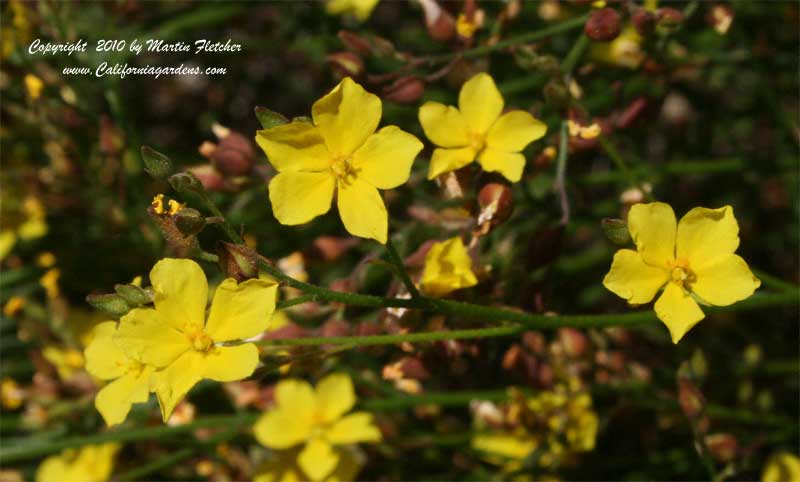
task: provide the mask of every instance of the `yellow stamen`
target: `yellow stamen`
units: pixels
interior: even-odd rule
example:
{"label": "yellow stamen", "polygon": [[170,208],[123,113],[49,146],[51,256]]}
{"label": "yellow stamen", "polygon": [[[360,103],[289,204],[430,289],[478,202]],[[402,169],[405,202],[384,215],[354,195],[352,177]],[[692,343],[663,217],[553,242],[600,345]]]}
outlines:
{"label": "yellow stamen", "polygon": [[353,165],[351,158],[342,156],[334,160],[331,166],[331,170],[335,177],[341,182],[346,185],[350,184],[357,177],[358,171]]}

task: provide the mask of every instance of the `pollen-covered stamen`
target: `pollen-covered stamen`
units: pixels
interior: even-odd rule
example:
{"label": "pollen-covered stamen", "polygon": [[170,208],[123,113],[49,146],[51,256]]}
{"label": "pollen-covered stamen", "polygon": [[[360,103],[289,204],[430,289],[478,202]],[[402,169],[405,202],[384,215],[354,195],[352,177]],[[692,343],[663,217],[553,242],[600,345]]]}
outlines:
{"label": "pollen-covered stamen", "polygon": [[696,280],[695,274],[691,270],[689,267],[688,261],[684,259],[680,259],[670,263],[669,265],[671,276],[671,281],[681,286],[692,283]]}
{"label": "pollen-covered stamen", "polygon": [[338,180],[340,182],[346,185],[350,184],[357,176],[358,171],[353,164],[351,158],[343,156],[334,160],[331,165],[331,171]]}
{"label": "pollen-covered stamen", "polygon": [[183,327],[183,331],[191,344],[193,349],[199,351],[206,351],[213,346],[214,342],[212,338],[203,331],[202,327],[192,323],[188,323]]}

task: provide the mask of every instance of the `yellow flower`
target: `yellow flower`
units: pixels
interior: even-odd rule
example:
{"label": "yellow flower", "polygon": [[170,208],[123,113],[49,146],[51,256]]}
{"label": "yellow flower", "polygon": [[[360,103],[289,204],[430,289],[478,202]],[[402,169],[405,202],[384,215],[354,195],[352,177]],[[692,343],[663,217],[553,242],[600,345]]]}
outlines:
{"label": "yellow flower", "polygon": [[420,283],[420,287],[425,294],[438,297],[446,295],[451,292],[459,289],[473,286],[477,284],[477,279],[471,268],[472,261],[460,237],[455,237],[443,242],[437,242],[432,245],[426,256],[423,273]]}
{"label": "yellow flower", "polygon": [[521,461],[528,457],[528,455],[536,449],[538,445],[532,436],[522,428],[512,431],[501,431],[479,434],[473,437],[471,443],[472,448],[478,451],[501,457],[493,459],[497,462],[502,458]]}
{"label": "yellow flower", "polygon": [[3,314],[8,317],[12,317],[22,310],[24,307],[26,302],[25,299],[19,296],[11,296],[8,300],[3,307]]}
{"label": "yellow flower", "polygon": [[84,367],[84,358],[80,351],[70,348],[60,348],[53,345],[43,347],[42,354],[45,359],[55,366],[60,378],[64,380],[71,378],[77,371]]}
{"label": "yellow flower", "polygon": [[[311,479],[298,465],[297,460],[300,448],[272,452],[272,457],[259,467],[254,475],[254,482],[299,482]],[[335,447],[339,460],[337,467],[325,478],[321,480],[325,482],[346,482],[353,481],[361,468],[361,463],[358,453],[348,447]]]}
{"label": "yellow flower", "polygon": [[0,231],[0,260],[3,260],[11,251],[16,243],[16,233],[12,230],[7,229]]}
{"label": "yellow flower", "polygon": [[4,378],[0,384],[0,403],[4,409],[15,410],[21,406],[25,397],[25,392],[17,383],[14,379],[8,378]]}
{"label": "yellow flower", "polygon": [[312,106],[313,123],[298,120],[271,129],[259,130],[255,139],[279,173],[269,183],[269,194],[275,217],[284,225],[303,224],[329,211],[336,190],[338,210],[345,227],[351,234],[385,243],[388,230],[388,214],[378,189],[390,189],[401,185],[408,179],[413,161],[423,146],[417,138],[395,126],[387,126],[375,132],[381,117],[382,105],[378,97],[365,91],[361,86],[348,77]]}
{"label": "yellow flower", "polygon": [[251,376],[259,361],[258,348],[252,343],[228,344],[256,336],[267,328],[276,302],[277,284],[267,280],[251,279],[239,284],[232,278],[226,279],[217,287],[207,321],[205,315],[208,293],[208,284],[204,273],[198,264],[192,260],[167,258],[158,262],[150,272],[155,308],[136,308],[121,319],[117,332],[112,338],[128,357],[159,370],[152,375],[151,389],[156,392],[164,421],[168,419],[175,406],[196,383],[205,378],[222,382],[239,380]]}
{"label": "yellow flower", "polygon": [[324,480],[336,470],[341,461],[340,452],[335,446],[352,444],[360,442],[379,442],[382,435],[373,422],[371,413],[358,412],[345,415],[355,404],[356,399],[350,377],[345,374],[332,374],[321,380],[314,389],[307,382],[297,379],[289,379],[279,382],[275,390],[275,407],[264,413],[254,426],[254,434],[258,441],[269,448],[281,450],[303,445],[297,456],[297,465],[313,481]]}
{"label": "yellow flower", "polygon": [[47,297],[51,299],[55,299],[60,295],[60,291],[58,283],[58,280],[60,276],[60,270],[56,268],[50,268],[40,279],[40,285],[45,289]]}
{"label": "yellow flower", "polygon": [[521,152],[529,143],[544,136],[547,130],[546,125],[525,111],[512,111],[502,115],[504,101],[491,76],[485,73],[479,73],[463,84],[460,91],[458,108],[435,102],[427,102],[419,109],[419,120],[427,137],[440,148],[434,149],[427,178],[432,179],[439,175],[465,166],[476,159],[485,171],[498,172],[512,182],[520,181],[526,159]]}
{"label": "yellow flower", "polygon": [[613,40],[609,42],[593,42],[588,55],[594,60],[609,65],[632,69],[636,69],[641,64],[645,57],[641,47],[642,39],[633,26],[630,24],[623,28],[619,35]]}
{"label": "yellow flower", "polygon": [[46,458],[39,466],[36,473],[36,482],[102,482],[108,480],[113,470],[113,460],[116,453],[120,448],[119,444],[112,443],[108,444],[86,446],[79,449],[67,449],[57,455]]}
{"label": "yellow flower", "polygon": [[780,452],[772,455],[768,460],[762,474],[761,478],[762,482],[773,482],[796,481],[800,480],[800,458],[796,455],[786,452]]}
{"label": "yellow flower", "polygon": [[746,262],[734,253],[739,245],[738,226],[731,206],[713,209],[699,207],[691,210],[677,224],[673,209],[663,202],[633,205],[628,214],[628,228],[638,251],[623,248],[615,254],[611,268],[603,281],[604,287],[633,304],[649,303],[663,286],[663,293],[655,303],[655,312],[668,328],[675,344],[705,315],[697,304],[726,306],[749,297],[760,285],[760,281],[752,274]]}
{"label": "yellow flower", "polygon": [[358,21],[363,22],[368,18],[377,5],[379,0],[328,0],[326,3],[326,12],[331,15],[338,15],[352,13]]}
{"label": "yellow flower", "polygon": [[36,100],[39,98],[44,87],[44,83],[40,78],[35,75],[31,74],[26,74],[24,78],[24,82],[26,90],[27,96],[32,100]]}
{"label": "yellow flower", "polygon": [[123,422],[127,416],[133,403],[142,403],[148,400],[150,389],[150,381],[154,368],[128,357],[114,341],[113,337],[117,331],[117,323],[113,321],[107,321],[97,325],[94,330],[94,338],[85,350],[86,366],[87,371],[96,378],[103,380],[113,380],[97,392],[94,405],[103,417],[107,425],[111,426]]}

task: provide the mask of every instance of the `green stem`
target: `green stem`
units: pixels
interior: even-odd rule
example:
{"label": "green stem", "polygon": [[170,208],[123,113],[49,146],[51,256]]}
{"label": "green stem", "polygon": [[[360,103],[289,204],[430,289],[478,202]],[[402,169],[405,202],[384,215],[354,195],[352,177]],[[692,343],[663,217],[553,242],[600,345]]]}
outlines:
{"label": "green stem", "polygon": [[418,299],[422,297],[408,274],[404,263],[393,244],[391,238],[387,238],[385,246],[391,262],[396,268],[397,274],[401,279],[406,288],[406,289],[413,299]]}
{"label": "green stem", "polygon": [[286,309],[290,307],[308,302],[313,302],[317,300],[317,296],[308,294],[295,297],[290,299],[279,301],[276,305],[276,310]]}
{"label": "green stem", "polygon": [[568,78],[588,47],[590,42],[588,37],[582,32],[576,41],[564,60],[561,65],[562,72]]}
{"label": "green stem", "polygon": [[583,15],[543,29],[509,38],[491,45],[486,45],[467,50],[460,52],[443,54],[426,57],[423,60],[431,64],[446,62],[458,57],[465,58],[479,57],[489,53],[507,48],[516,45],[541,40],[554,35],[576,29],[582,27],[585,23],[589,15]]}
{"label": "green stem", "polygon": [[423,405],[460,406],[467,405],[473,400],[496,401],[502,401],[508,399],[508,394],[506,390],[491,390],[489,391],[476,391],[442,392],[431,392],[420,395],[412,395],[370,399],[365,400],[359,404],[362,409],[369,411],[378,411],[403,409],[416,406]]}
{"label": "green stem", "polygon": [[646,190],[644,188],[637,175],[628,166],[626,162],[614,145],[605,136],[601,135],[598,140],[600,144],[619,170],[623,173],[629,184],[640,188],[644,196],[649,202],[654,200],[651,194]]}
{"label": "green stem", "polygon": [[791,291],[796,293],[800,290],[800,286],[794,284],[783,280],[760,270],[751,268],[751,271],[763,282],[765,286],[773,288],[780,291]]}
{"label": "green stem", "polygon": [[565,226],[569,223],[570,215],[570,209],[569,202],[566,191],[565,179],[566,173],[566,166],[568,154],[568,140],[569,136],[568,125],[568,121],[564,120],[561,124],[560,135],[559,149],[557,162],[556,175],[554,183],[554,188],[559,196],[562,213],[560,224]]}

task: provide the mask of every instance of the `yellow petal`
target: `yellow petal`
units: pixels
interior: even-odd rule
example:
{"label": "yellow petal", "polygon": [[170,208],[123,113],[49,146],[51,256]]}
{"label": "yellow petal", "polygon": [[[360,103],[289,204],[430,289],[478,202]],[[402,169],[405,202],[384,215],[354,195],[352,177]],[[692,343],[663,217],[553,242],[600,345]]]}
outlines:
{"label": "yellow petal", "polygon": [[358,177],[381,189],[390,189],[403,184],[408,180],[413,162],[423,147],[422,143],[414,136],[394,126],[387,126],[370,136],[361,147],[357,149],[353,155],[353,166],[356,170]]}
{"label": "yellow petal", "polygon": [[318,216],[326,213],[330,208],[333,197],[335,182],[334,177],[329,171],[316,173],[304,172],[282,172],[275,176],[269,184],[269,196],[275,217],[282,225],[296,225],[308,222]]}
{"label": "yellow petal", "polygon": [[525,158],[521,153],[508,152],[489,147],[487,147],[479,155],[478,160],[484,171],[491,172],[498,172],[511,182],[518,182],[520,179],[525,166]]}
{"label": "yellow petal", "polygon": [[632,206],[628,215],[628,226],[630,234],[640,254],[645,262],[655,267],[667,267],[668,263],[675,259],[675,248],[676,222],[674,213],[671,207],[665,203],[655,202],[653,203],[640,203]]}
{"label": "yellow petal", "polygon": [[320,131],[309,122],[293,121],[293,122],[269,129],[259,130],[256,136],[256,141],[266,155],[269,161],[279,172],[290,171],[320,171],[327,170],[330,166],[332,157],[325,144]]}
{"label": "yellow petal", "polygon": [[264,413],[254,425],[254,434],[257,440],[266,447],[277,449],[283,449],[291,447],[306,440],[310,435],[314,425],[315,409],[315,396],[312,388],[306,381],[294,379],[286,379],[278,383],[275,390],[276,406]]}
{"label": "yellow petal", "polygon": [[164,322],[155,310],[147,308],[138,308],[131,311],[121,319],[117,332],[113,337],[114,342],[122,349],[127,356],[146,364],[152,365],[158,368],[166,366],[171,363],[192,346],[185,335]]}
{"label": "yellow petal", "polygon": [[340,419],[336,422],[324,433],[327,440],[334,444],[350,444],[362,442],[377,442],[381,440],[382,436],[380,431],[374,424],[372,414],[365,412],[356,412]]}
{"label": "yellow petal", "polygon": [[800,480],[800,457],[794,454],[787,452],[781,452],[770,456],[763,471],[761,478],[762,482],[779,482],[796,481]]}
{"label": "yellow petal", "polygon": [[48,457],[40,464],[37,470],[35,478],[36,482],[59,482],[66,481],[71,474],[71,469],[63,452],[61,454]]}
{"label": "yellow petal", "polygon": [[739,228],[731,206],[725,206],[718,209],[711,209],[699,207],[691,210],[680,220],[677,233],[677,258],[688,258],[691,269],[697,271],[705,265],[714,263],[716,258],[734,253],[739,246]]}
{"label": "yellow petal", "polygon": [[4,230],[0,232],[0,260],[4,259],[11,251],[16,243],[16,235],[14,231],[10,230]]}
{"label": "yellow petal", "polygon": [[259,353],[257,347],[252,343],[242,344],[242,345],[218,347],[206,354],[203,358],[204,370],[203,377],[220,382],[227,382],[241,380],[248,377],[253,373],[259,362]]}
{"label": "yellow petal", "polygon": [[194,385],[202,379],[207,367],[202,353],[194,350],[186,352],[165,369],[155,372],[151,378],[151,389],[156,392],[164,423],[168,420],[177,404],[181,401]]}
{"label": "yellow petal", "polygon": [[460,237],[455,237],[443,242],[434,243],[426,255],[425,264],[420,284],[423,291],[430,296],[443,296],[455,290],[476,285],[478,281],[471,268],[472,261]]}
{"label": "yellow petal", "polygon": [[504,101],[492,77],[485,73],[478,73],[462,85],[459,96],[459,109],[466,121],[469,130],[475,134],[486,134],[491,126],[499,118],[504,106]]}
{"label": "yellow petal", "polygon": [[20,239],[28,241],[29,240],[37,239],[48,233],[48,225],[44,220],[38,219],[29,219],[19,226],[18,231],[18,235]]}
{"label": "yellow petal", "polygon": [[536,449],[536,444],[534,439],[529,435],[519,435],[508,433],[501,433],[491,434],[474,435],[471,444],[473,449],[480,451],[498,455],[512,459],[523,459]]}
{"label": "yellow petal", "polygon": [[227,278],[216,289],[205,331],[216,342],[248,339],[261,333],[266,330],[275,307],[278,286],[276,282],[259,279],[250,279],[240,284],[231,278]]}
{"label": "yellow petal", "polygon": [[187,325],[203,327],[205,320],[205,312],[208,299],[208,287],[206,277],[198,263],[189,259],[177,259],[167,258],[159,261],[150,272],[150,279],[154,292],[154,302],[156,310],[162,320],[177,329],[181,330]]}
{"label": "yellow petal", "polygon": [[655,311],[659,319],[666,325],[670,332],[673,343],[677,343],[694,325],[704,318],[704,314],[692,297],[685,293],[683,289],[675,283],[669,282],[654,306]]}
{"label": "yellow petal", "polygon": [[467,146],[469,142],[467,127],[465,119],[455,107],[446,105],[436,102],[427,102],[420,107],[418,115],[419,121],[425,134],[430,141],[438,146],[449,148]]}
{"label": "yellow petal", "polygon": [[745,261],[734,253],[718,257],[710,264],[705,264],[699,269],[695,271],[696,281],[691,284],[690,289],[704,301],[716,306],[726,306],[747,298],[760,286],[760,280],[753,275]]}
{"label": "yellow petal", "polygon": [[502,115],[497,120],[491,127],[487,135],[487,146],[503,151],[516,152],[523,150],[528,144],[544,136],[547,130],[547,126],[543,123],[535,118],[528,112],[519,110],[515,110]]}
{"label": "yellow petal", "polygon": [[305,447],[298,456],[298,464],[306,475],[313,481],[319,481],[325,479],[335,468],[338,463],[339,457],[330,444],[320,437],[316,437],[307,443]]}
{"label": "yellow petal", "polygon": [[153,371],[153,367],[145,367],[140,371],[130,371],[103,387],[97,394],[95,400],[95,406],[102,416],[108,426],[122,423],[127,416],[133,403],[142,403],[147,401],[149,396],[150,380]]}
{"label": "yellow petal", "polygon": [[476,155],[475,150],[469,146],[463,148],[447,149],[439,148],[435,149],[432,156],[429,167],[428,178],[430,180],[435,178],[441,174],[459,169],[465,166],[474,160]]}
{"label": "yellow petal", "polygon": [[352,408],[355,403],[356,398],[351,379],[348,374],[340,373],[336,373],[327,376],[318,382],[315,390],[316,404],[318,412],[322,420],[327,423],[335,421]]}
{"label": "yellow petal", "polygon": [[366,141],[369,136],[375,132],[381,118],[382,108],[380,99],[373,94],[369,93],[347,76],[338,85],[322,98],[315,102],[312,108],[312,114],[314,123],[320,130],[329,150],[335,157],[342,156],[349,156]]}
{"label": "yellow petal", "polygon": [[645,263],[638,252],[628,249],[621,249],[615,255],[610,270],[603,280],[603,285],[609,290],[632,304],[641,304],[650,302],[659,290],[670,278],[670,272],[665,268],[655,268]]}
{"label": "yellow petal", "polygon": [[87,347],[84,352],[86,363],[86,370],[95,377],[106,380],[113,379],[122,376],[126,371],[126,365],[131,361],[113,340],[113,336],[117,328],[117,323],[113,321],[99,323],[94,329],[94,336],[91,343]]}
{"label": "yellow petal", "polygon": [[116,454],[120,449],[122,445],[115,443],[106,443],[108,444],[86,446],[79,450],[79,454],[74,464],[76,471],[80,473],[82,482],[99,482],[108,480],[111,475],[113,468],[113,460]]}
{"label": "yellow petal", "polygon": [[376,188],[363,180],[355,178],[347,184],[340,182],[339,186],[337,204],[342,221],[348,232],[356,236],[374,239],[380,243],[385,244],[388,232],[388,215],[381,196]]}

